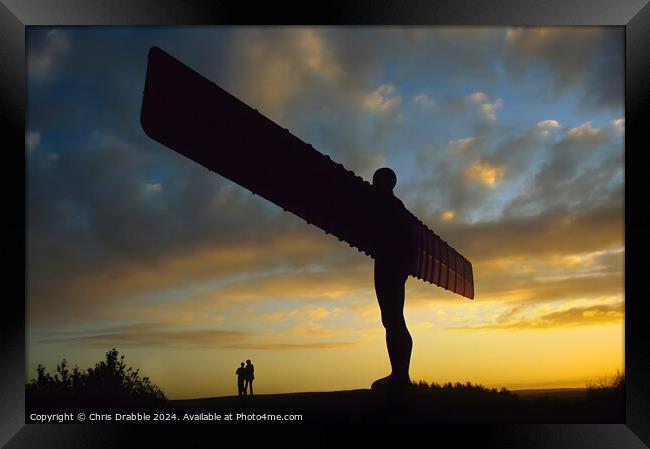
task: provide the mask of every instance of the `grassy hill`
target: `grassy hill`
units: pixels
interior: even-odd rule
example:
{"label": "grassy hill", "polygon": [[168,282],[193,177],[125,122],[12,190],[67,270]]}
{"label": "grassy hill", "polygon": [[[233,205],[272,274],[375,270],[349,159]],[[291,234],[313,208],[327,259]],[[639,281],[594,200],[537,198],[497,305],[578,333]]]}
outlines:
{"label": "grassy hill", "polygon": [[410,391],[397,395],[362,389],[358,390],[329,392],[258,395],[244,399],[235,396],[185,400],[172,400],[167,403],[168,409],[180,415],[206,413],[225,414],[232,413],[235,421],[236,415],[301,414],[303,422],[330,422],[356,424],[373,423],[415,424],[454,423],[624,423],[624,397],[617,395],[589,397],[583,389],[582,394],[560,394],[556,391],[539,392],[522,396],[506,391],[487,390],[482,387],[465,384],[457,384],[449,387],[438,387],[420,386]]}

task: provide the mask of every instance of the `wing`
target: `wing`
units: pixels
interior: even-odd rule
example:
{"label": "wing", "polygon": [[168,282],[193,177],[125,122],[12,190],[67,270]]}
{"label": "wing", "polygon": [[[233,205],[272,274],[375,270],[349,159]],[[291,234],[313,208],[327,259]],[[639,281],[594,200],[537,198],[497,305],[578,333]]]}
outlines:
{"label": "wing", "polygon": [[[158,48],[153,46],[150,51],[140,120],[144,130],[151,138],[259,195],[374,258],[374,236],[373,227],[377,219],[377,194],[372,185],[323,154],[210,81]],[[413,223],[413,232],[421,236],[413,248],[413,275],[463,295],[467,288],[458,289],[458,285],[472,284],[470,264],[468,274],[464,262],[457,264],[456,253],[445,244],[411,214],[418,224]],[[434,277],[434,269],[423,268],[429,259],[438,261],[438,277]],[[440,244],[431,244],[428,235],[434,235]],[[434,251],[444,249],[437,258]]]}
{"label": "wing", "polygon": [[412,215],[412,227],[415,238],[416,253],[414,266],[411,272],[413,276],[461,295],[470,299],[474,299],[474,285],[472,264],[452,247],[444,241],[416,217]]}

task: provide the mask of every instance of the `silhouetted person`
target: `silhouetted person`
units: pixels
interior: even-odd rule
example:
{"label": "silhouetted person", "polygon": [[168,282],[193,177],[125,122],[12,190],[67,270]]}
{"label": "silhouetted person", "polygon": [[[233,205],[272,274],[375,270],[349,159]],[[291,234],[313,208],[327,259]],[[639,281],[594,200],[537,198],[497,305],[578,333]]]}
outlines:
{"label": "silhouetted person", "polygon": [[410,385],[409,367],[412,348],[412,340],[407,328],[403,313],[405,297],[405,286],[413,256],[411,251],[413,247],[412,232],[407,220],[408,214],[401,200],[394,196],[393,189],[396,184],[396,175],[390,168],[380,168],[373,174],[373,186],[379,193],[379,201],[376,207],[375,259],[374,272],[375,289],[381,313],[381,319],[386,331],[386,342],[392,370],[390,375],[372,383],[372,389],[387,388],[398,388]]}
{"label": "silhouetted person", "polygon": [[243,398],[246,394],[245,384],[246,374],[246,369],[244,365],[244,362],[241,362],[241,365],[236,371],[238,386],[238,395]]}
{"label": "silhouetted person", "polygon": [[253,386],[252,386],[254,378],[254,367],[250,360],[246,360],[245,375],[245,382],[244,391],[245,395],[248,388],[250,391],[250,395],[253,396]]}

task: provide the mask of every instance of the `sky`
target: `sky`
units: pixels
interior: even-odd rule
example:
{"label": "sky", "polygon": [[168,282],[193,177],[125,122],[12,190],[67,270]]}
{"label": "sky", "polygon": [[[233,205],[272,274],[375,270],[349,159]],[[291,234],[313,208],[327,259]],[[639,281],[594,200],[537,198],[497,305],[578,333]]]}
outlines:
{"label": "sky", "polygon": [[146,137],[139,119],[149,47],[158,46],[368,181],[376,169],[388,165],[398,174],[395,193],[410,210],[473,264],[476,298],[472,301],[411,277],[406,284],[405,317],[414,341],[410,377],[429,382],[470,382],[509,389],[584,387],[587,380],[613,374],[624,367],[624,119],[623,88],[624,36],[622,27],[489,28],[471,27],[28,27],[28,100],[26,141],[27,181],[27,381],[39,363],[52,371],[62,358],[83,369],[95,365],[113,346],[173,399],[236,394],[235,369],[248,358],[256,367],[256,393],[364,389],[390,369],[372,278],[373,260],[242,188]]}

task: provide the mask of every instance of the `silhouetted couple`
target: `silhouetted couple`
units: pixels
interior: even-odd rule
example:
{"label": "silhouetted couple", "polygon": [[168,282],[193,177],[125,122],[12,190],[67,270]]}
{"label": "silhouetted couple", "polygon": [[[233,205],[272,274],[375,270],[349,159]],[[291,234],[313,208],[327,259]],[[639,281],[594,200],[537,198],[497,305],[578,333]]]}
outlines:
{"label": "silhouetted couple", "polygon": [[250,360],[247,360],[245,366],[244,362],[241,362],[241,366],[236,370],[237,379],[238,383],[238,393],[240,397],[246,397],[248,389],[253,397],[253,386],[252,386],[254,378],[254,367]]}

